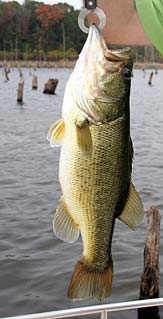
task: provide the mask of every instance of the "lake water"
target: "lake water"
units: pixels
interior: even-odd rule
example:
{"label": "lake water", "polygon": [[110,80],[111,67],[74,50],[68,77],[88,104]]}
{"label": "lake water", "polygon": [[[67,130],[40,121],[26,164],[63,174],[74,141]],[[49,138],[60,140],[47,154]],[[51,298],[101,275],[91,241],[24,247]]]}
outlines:
{"label": "lake water", "polygon": [[[88,305],[99,304],[96,300],[90,301],[72,302],[67,299],[66,294],[74,266],[82,252],[82,245],[80,240],[73,244],[65,243],[54,237],[52,230],[52,221],[54,212],[61,194],[58,175],[59,148],[51,149],[46,139],[47,132],[51,124],[60,117],[62,101],[65,85],[72,70],[68,69],[37,69],[39,87],[37,91],[31,91],[32,79],[28,69],[23,69],[25,82],[24,97],[24,105],[18,105],[16,101],[19,76],[17,69],[13,69],[9,75],[10,81],[6,82],[1,68],[0,73],[0,317],[50,311]],[[142,198],[146,210],[150,205],[157,205],[163,213],[163,71],[159,70],[153,79],[153,86],[147,86],[150,71],[146,71],[145,79],[141,70],[135,70],[132,81],[131,102],[131,132],[135,151],[133,167],[133,180]],[[146,233],[146,218],[134,233],[117,220],[113,240],[113,249],[114,271],[113,288],[111,297],[102,303],[135,300],[139,298],[140,279],[143,268],[143,252]],[[50,78],[59,78],[59,83],[54,97],[42,94],[44,83]],[[162,268],[163,262],[163,249],[161,245],[160,249],[160,296],[163,296],[163,272]],[[136,312],[121,313],[120,318],[136,318]],[[117,314],[109,314],[109,318],[117,318]],[[161,244],[163,241],[163,236],[161,230]],[[163,229],[163,220],[160,228]]]}

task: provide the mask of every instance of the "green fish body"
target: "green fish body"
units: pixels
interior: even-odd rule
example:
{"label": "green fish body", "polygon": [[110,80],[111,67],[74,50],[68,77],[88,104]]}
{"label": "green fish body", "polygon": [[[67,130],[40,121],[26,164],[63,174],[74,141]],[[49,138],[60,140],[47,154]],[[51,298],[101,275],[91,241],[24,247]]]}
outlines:
{"label": "green fish body", "polygon": [[[141,222],[143,215],[143,205],[131,181],[131,175],[133,151],[130,135],[129,99],[130,93],[130,80],[132,69],[132,61],[128,49],[120,51],[109,51],[106,47],[104,40],[96,27],[92,26],[86,43],[67,85],[63,103],[62,119],[58,121],[51,128],[48,135],[52,146],[56,143],[61,143],[59,177],[63,195],[61,199],[54,218],[54,232],[61,239],[68,242],[75,242],[81,233],[83,245],[83,253],[75,268],[68,291],[68,295],[72,300],[76,300],[96,297],[100,300],[109,297],[111,292],[113,267],[111,249],[112,237],[116,218],[120,219],[133,230]],[[98,51],[95,57],[96,65],[91,59],[92,53]]]}

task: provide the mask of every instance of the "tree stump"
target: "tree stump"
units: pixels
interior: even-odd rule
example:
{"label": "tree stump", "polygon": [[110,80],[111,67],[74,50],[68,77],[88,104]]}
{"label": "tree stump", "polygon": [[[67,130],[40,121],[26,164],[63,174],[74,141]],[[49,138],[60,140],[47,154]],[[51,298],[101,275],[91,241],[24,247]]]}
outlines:
{"label": "tree stump", "polygon": [[45,83],[44,89],[43,93],[46,94],[55,94],[55,91],[58,84],[58,79],[49,79],[48,82]]}
{"label": "tree stump", "polygon": [[23,102],[23,87],[24,87],[23,83],[19,83],[18,85],[17,96],[17,102],[20,104],[24,103]]}
{"label": "tree stump", "polygon": [[22,87],[24,87],[24,77],[22,71],[20,69],[19,77],[20,75],[19,84],[22,84]]}
{"label": "tree stump", "polygon": [[152,85],[152,79],[154,74],[153,70],[150,74],[149,78],[148,85]]}
{"label": "tree stump", "polygon": [[32,88],[33,90],[37,90],[38,88],[38,80],[36,75],[34,74],[33,73],[32,84]]}
{"label": "tree stump", "polygon": [[5,67],[4,69],[4,73],[6,78],[6,81],[9,81],[10,80],[8,76],[8,75],[10,72],[10,68],[8,67],[9,68]]}
{"label": "tree stump", "polygon": [[[153,206],[147,211],[147,235],[144,252],[144,271],[141,278],[140,295],[140,299],[150,299],[159,297],[159,256],[160,234],[160,218],[161,220],[159,209]],[[160,319],[159,312],[159,307],[151,307],[147,308],[138,309],[138,319],[150,319],[148,318],[156,319]]]}

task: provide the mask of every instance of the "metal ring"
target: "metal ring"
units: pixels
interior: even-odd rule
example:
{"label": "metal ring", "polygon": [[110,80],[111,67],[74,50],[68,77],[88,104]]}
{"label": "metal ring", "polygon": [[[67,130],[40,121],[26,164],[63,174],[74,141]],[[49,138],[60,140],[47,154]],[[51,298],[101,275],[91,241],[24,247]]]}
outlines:
{"label": "metal ring", "polygon": [[99,8],[97,7],[93,10],[89,10],[86,8],[82,9],[78,17],[78,24],[80,28],[84,33],[88,33],[89,32],[89,28],[85,26],[85,18],[92,12],[98,16],[100,22],[98,26],[99,30],[103,30],[104,26],[105,28],[106,22],[106,18],[105,13]]}

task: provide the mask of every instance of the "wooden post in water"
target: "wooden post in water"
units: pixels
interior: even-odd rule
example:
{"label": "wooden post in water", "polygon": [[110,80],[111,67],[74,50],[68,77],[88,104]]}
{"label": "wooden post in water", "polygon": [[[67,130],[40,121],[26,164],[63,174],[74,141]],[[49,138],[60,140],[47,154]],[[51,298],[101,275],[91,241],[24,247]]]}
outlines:
{"label": "wooden post in water", "polygon": [[17,98],[17,102],[21,104],[23,103],[23,85],[24,84],[20,83],[19,82],[18,87],[17,93],[18,92]]}
{"label": "wooden post in water", "polygon": [[20,104],[24,103],[23,102],[23,95],[24,83],[24,79],[23,74],[21,70],[19,70],[20,78],[18,85],[17,94],[17,102]]}
{"label": "wooden post in water", "polygon": [[[141,278],[140,295],[140,299],[150,299],[159,297],[159,256],[160,234],[160,219],[161,219],[159,210],[157,207],[151,206],[147,212],[147,235],[144,252],[144,271]],[[138,309],[138,319],[150,319],[148,318],[156,319],[160,319],[159,311],[159,307],[153,307],[147,308]]]}
{"label": "wooden post in water", "polygon": [[143,78],[145,78],[145,68],[142,69],[143,73]]}
{"label": "wooden post in water", "polygon": [[148,85],[152,85],[152,79],[154,74],[153,70],[150,74],[149,78]]}
{"label": "wooden post in water", "polygon": [[47,83],[46,81],[43,92],[45,94],[55,94],[55,91],[58,84],[58,79],[49,79]]}
{"label": "wooden post in water", "polygon": [[24,77],[21,69],[19,70],[20,82],[18,83],[22,84],[23,88],[24,86]]}
{"label": "wooden post in water", "polygon": [[6,78],[6,81],[9,81],[10,80],[8,76],[8,75],[10,72],[10,68],[9,67],[5,67],[4,69],[4,73]]}
{"label": "wooden post in water", "polygon": [[17,94],[17,102],[21,104],[23,103],[23,83],[19,83],[18,85]]}
{"label": "wooden post in water", "polygon": [[32,88],[33,90],[37,90],[38,88],[38,80],[36,74],[33,74],[32,83]]}

